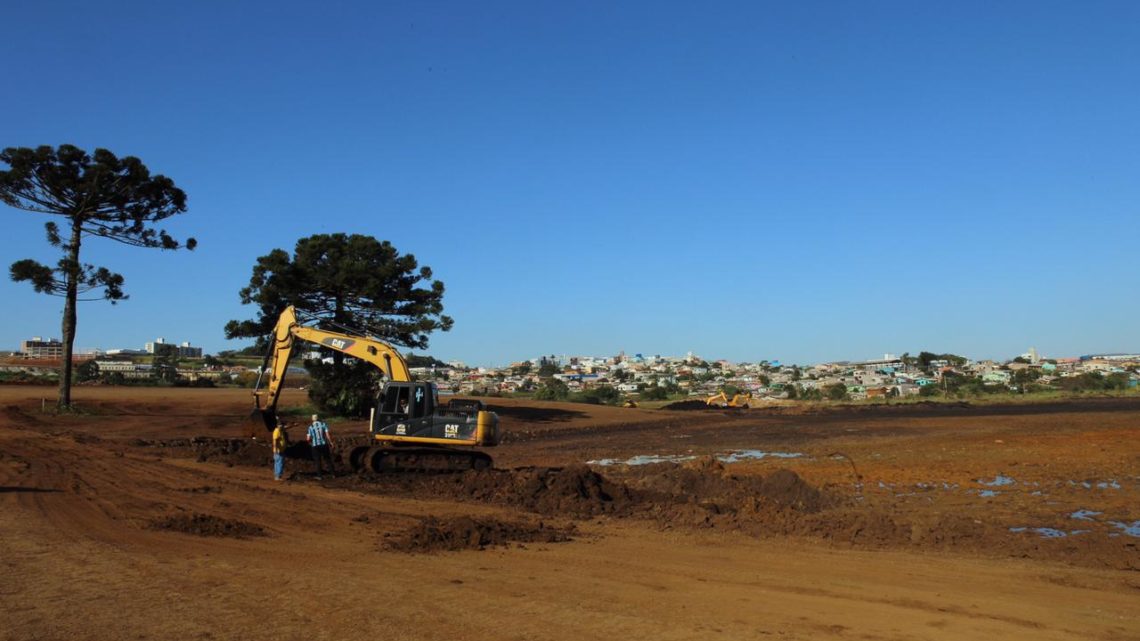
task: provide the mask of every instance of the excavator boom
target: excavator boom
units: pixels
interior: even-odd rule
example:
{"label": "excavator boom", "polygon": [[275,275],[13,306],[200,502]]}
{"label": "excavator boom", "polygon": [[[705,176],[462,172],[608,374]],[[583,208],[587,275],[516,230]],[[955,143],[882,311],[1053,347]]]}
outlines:
{"label": "excavator boom", "polygon": [[[258,431],[259,426],[272,431],[276,424],[276,408],[291,356],[297,339],[320,345],[368,362],[376,366],[389,381],[412,381],[411,376],[405,360],[393,347],[379,340],[322,330],[300,324],[294,306],[289,306],[280,315],[273,331],[271,342],[255,391],[255,409],[250,421],[251,432]],[[262,434],[250,433],[255,438]]]}

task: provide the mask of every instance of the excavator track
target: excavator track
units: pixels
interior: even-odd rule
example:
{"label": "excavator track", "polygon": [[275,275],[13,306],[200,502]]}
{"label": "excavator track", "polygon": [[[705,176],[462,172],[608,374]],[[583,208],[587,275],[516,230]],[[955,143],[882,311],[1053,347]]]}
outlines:
{"label": "excavator track", "polygon": [[438,447],[394,447],[362,446],[353,449],[349,455],[349,461],[354,471],[363,471],[376,473],[399,472],[423,472],[434,473],[489,469],[493,462],[490,456],[482,452]]}

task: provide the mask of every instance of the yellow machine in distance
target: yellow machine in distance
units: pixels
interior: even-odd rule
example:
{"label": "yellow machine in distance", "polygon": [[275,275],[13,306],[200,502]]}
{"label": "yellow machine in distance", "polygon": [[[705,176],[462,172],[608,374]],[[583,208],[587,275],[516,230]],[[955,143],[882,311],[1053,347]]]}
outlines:
{"label": "yellow machine in distance", "polygon": [[748,392],[734,394],[730,400],[723,390],[717,394],[706,398],[706,405],[713,407],[747,409],[752,401],[752,395]]}

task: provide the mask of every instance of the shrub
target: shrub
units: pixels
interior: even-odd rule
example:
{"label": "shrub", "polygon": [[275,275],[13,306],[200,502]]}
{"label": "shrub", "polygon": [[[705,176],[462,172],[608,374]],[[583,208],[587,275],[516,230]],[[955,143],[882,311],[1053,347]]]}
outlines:
{"label": "shrub", "polygon": [[834,383],[825,387],[823,391],[824,395],[830,400],[837,401],[848,400],[847,388],[845,384],[841,383]]}
{"label": "shrub", "polygon": [[939,394],[940,390],[936,385],[924,385],[919,388],[919,396],[926,398],[935,396]]}
{"label": "shrub", "polygon": [[577,393],[571,396],[570,400],[577,402],[593,404],[602,404],[615,405],[621,402],[621,394],[617,389],[610,386],[601,385],[595,388]]}
{"label": "shrub", "polygon": [[535,392],[534,397],[537,400],[545,400],[549,401],[566,400],[569,396],[569,389],[565,383],[557,379],[549,379],[542,384]]}

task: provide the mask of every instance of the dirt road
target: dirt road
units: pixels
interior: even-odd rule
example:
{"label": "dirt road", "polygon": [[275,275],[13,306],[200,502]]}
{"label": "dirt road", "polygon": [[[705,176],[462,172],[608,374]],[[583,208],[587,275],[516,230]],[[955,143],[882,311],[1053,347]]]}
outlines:
{"label": "dirt road", "polygon": [[[510,439],[495,451],[497,472],[425,479],[352,477],[316,482],[304,461],[290,461],[290,482],[273,483],[262,445],[225,445],[250,406],[248,391],[79,388],[75,399],[88,413],[60,418],[38,412],[46,389],[0,387],[0,536],[5,580],[0,588],[0,638],[385,639],[779,638],[784,639],[1140,639],[1140,540],[1130,527],[1140,518],[1140,403],[1095,401],[1046,407],[853,410],[803,414],[767,411],[678,413],[558,404],[496,402]],[[363,429],[350,423],[333,425],[335,437]],[[680,462],[634,466],[650,456],[673,458]],[[462,550],[409,553],[424,545]]]}

